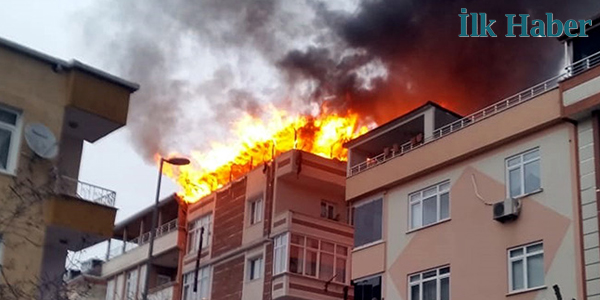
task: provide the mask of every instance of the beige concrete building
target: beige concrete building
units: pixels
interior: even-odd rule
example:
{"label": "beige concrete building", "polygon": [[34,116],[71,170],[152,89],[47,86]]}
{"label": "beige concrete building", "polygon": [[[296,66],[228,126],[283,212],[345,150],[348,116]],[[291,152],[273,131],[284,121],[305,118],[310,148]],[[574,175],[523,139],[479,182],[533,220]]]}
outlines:
{"label": "beige concrete building", "polygon": [[355,236],[352,254],[352,278],[356,300],[403,299],[409,300],[556,299],[555,288],[559,289],[563,299],[600,299],[600,260],[598,224],[600,181],[600,131],[598,110],[600,106],[600,51],[599,33],[597,27],[588,29],[591,38],[565,40],[570,65],[566,72],[465,117],[460,117],[433,104],[423,106],[348,143],[349,155],[346,200],[352,205]]}
{"label": "beige concrete building", "polygon": [[[61,286],[67,250],[77,251],[109,237],[112,231],[116,211],[114,207],[115,193],[107,189],[77,181],[83,141],[93,142],[126,124],[130,93],[138,89],[137,85],[92,68],[76,61],[66,62],[23,47],[6,40],[0,39],[0,268],[2,272],[0,279],[0,299],[56,299],[62,295]],[[48,135],[40,131],[40,126],[34,124],[43,124],[55,137],[60,152],[56,158],[44,159],[34,153],[25,141],[27,137],[34,143],[47,139],[51,144],[42,142],[41,146],[54,145]]]}
{"label": "beige concrete building", "polygon": [[[352,227],[347,224],[347,208],[344,198],[345,163],[327,159],[303,151],[293,150],[282,154],[271,161],[253,169],[224,187],[192,204],[179,203],[176,198],[164,199],[160,205],[157,238],[155,242],[153,263],[150,272],[149,299],[182,299],[189,300],[212,299],[320,299],[324,300],[343,299],[346,292],[351,300],[349,253],[353,238]],[[148,234],[152,211],[148,208],[116,226],[113,238],[128,241],[118,244],[110,254],[110,258],[103,266],[102,275],[107,281],[107,300],[141,299],[146,271],[145,265],[148,255]],[[197,292],[193,292],[198,254],[200,255]],[[204,231],[200,246],[201,227]]]}

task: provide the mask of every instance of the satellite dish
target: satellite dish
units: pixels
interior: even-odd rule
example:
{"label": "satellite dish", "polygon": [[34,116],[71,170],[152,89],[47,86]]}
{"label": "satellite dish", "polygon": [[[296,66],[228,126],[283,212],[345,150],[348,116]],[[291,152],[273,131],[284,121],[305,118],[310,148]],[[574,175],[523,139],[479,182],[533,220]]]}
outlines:
{"label": "satellite dish", "polygon": [[57,156],[58,152],[58,147],[56,138],[52,132],[44,125],[40,123],[31,123],[26,126],[24,133],[26,142],[30,149],[37,155],[43,158],[47,159],[51,159]]}

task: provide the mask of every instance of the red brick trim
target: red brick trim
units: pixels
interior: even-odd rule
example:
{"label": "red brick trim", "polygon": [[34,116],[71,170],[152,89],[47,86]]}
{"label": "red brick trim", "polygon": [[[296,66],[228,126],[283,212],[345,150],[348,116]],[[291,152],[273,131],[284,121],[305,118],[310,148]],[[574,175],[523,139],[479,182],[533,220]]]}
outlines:
{"label": "red brick trim", "polygon": [[273,223],[273,227],[275,228],[286,223],[287,219],[285,218],[282,219],[277,221]]}
{"label": "red brick trim", "polygon": [[324,286],[322,289],[303,285],[292,283],[289,284],[290,289],[294,289],[318,294],[330,296],[335,297],[340,299],[343,297],[343,293],[339,293],[330,291],[325,291]]}
{"label": "red brick trim", "polygon": [[283,288],[283,283],[278,283],[274,285],[273,286],[273,290],[278,290]]}
{"label": "red brick trim", "polygon": [[291,160],[289,159],[291,158],[287,158],[285,159],[284,159],[279,162],[278,161],[277,167],[280,168],[284,166],[289,164]]}

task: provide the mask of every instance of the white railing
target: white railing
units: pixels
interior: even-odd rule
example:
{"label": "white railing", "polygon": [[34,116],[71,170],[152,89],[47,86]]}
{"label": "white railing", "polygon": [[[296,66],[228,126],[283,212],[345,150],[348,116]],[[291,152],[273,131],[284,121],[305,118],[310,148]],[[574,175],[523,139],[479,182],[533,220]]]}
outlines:
{"label": "white railing", "polygon": [[56,193],[62,194],[78,198],[84,200],[108,206],[114,207],[116,198],[116,192],[104,188],[80,181],[79,180],[64,176],[59,176],[56,183]]}
{"label": "white railing", "polygon": [[600,52],[597,52],[589,56],[571,64],[570,66],[566,67],[567,72],[570,76],[574,76],[579,74],[583,72],[600,64]]}
{"label": "white railing", "polygon": [[[149,242],[150,240],[150,230],[132,240],[124,242],[120,245],[116,247],[110,249],[107,257],[109,260],[117,256],[119,256],[136,248]],[[157,238],[165,235],[176,230],[178,227],[177,223],[177,219],[174,219],[156,228],[155,238]]]}
{"label": "white railing", "polygon": [[365,161],[351,167],[348,177],[350,177],[376,166],[396,157],[403,155],[415,149],[431,142],[437,140],[501,112],[525,102],[533,98],[557,87],[560,80],[566,76],[566,72],[536,85],[504,99],[474,113],[456,121],[446,125],[434,131],[432,135],[425,138],[422,142],[418,143],[410,141],[400,146],[396,151],[392,150],[387,153],[382,153],[374,157],[368,158]]}

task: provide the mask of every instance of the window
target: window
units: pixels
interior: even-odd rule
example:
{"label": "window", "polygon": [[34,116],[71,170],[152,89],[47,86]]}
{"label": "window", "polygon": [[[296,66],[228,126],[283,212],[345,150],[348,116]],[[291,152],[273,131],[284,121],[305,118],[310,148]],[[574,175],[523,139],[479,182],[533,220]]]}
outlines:
{"label": "window", "polygon": [[354,285],[354,300],[382,300],[381,293],[381,276],[376,276],[368,279],[355,280]]}
{"label": "window", "polygon": [[355,233],[354,246],[357,247],[381,240],[382,236],[382,198],[381,198],[355,206],[354,211],[354,221]]}
{"label": "window", "polygon": [[107,282],[106,295],[106,300],[114,300],[115,288],[115,279],[112,279]]}
{"label": "window", "polygon": [[450,203],[449,194],[450,183],[446,181],[441,183],[416,192],[409,195],[409,217],[410,229],[414,229],[436,223],[449,218]]}
{"label": "window", "polygon": [[417,274],[409,275],[409,300],[450,300],[450,266],[440,268],[423,272]]}
{"label": "window", "polygon": [[136,268],[135,270],[128,272],[126,278],[126,294],[127,299],[134,299],[136,298],[137,286],[137,279],[138,271]]}
{"label": "window", "polygon": [[336,218],[335,212],[335,208],[334,204],[324,201],[322,201],[321,204],[321,217],[333,220],[337,219]]}
{"label": "window", "polygon": [[252,225],[262,221],[263,213],[263,200],[264,199],[260,198],[251,202],[250,203],[250,225]]}
{"label": "window", "polygon": [[510,197],[514,198],[534,192],[541,188],[540,171],[540,163],[539,150],[537,147],[536,149],[530,150],[524,153],[511,157],[506,160],[507,191]]}
{"label": "window", "polygon": [[290,245],[289,271],[294,273],[327,281],[332,280],[336,282],[347,283],[347,265],[348,247],[330,242],[316,239],[296,234],[291,234]]}
{"label": "window", "polygon": [[188,234],[188,238],[187,253],[190,253],[198,251],[198,245],[200,237],[201,228],[204,227],[204,233],[202,237],[202,249],[204,249],[210,245],[211,236],[212,228],[212,215],[208,214],[195,221],[189,225]]}
{"label": "window", "polygon": [[273,271],[275,275],[282,273],[286,270],[287,256],[287,243],[288,235],[284,234],[279,236],[275,237],[274,242],[274,256]]}
{"label": "window", "polygon": [[509,266],[509,288],[511,292],[529,289],[544,286],[544,272],[543,249],[543,243],[539,242],[521,247],[510,249],[508,254]]}
{"label": "window", "polygon": [[209,299],[210,285],[210,271],[209,267],[205,267],[198,270],[198,281],[197,292],[194,292],[194,285],[195,271],[184,274],[183,283],[182,300],[204,300]]}
{"label": "window", "polygon": [[263,259],[261,255],[260,257],[256,257],[249,260],[248,263],[248,280],[252,281],[256,279],[261,278],[262,274],[262,269]]}
{"label": "window", "polygon": [[18,139],[20,132],[21,114],[14,110],[1,106],[0,107],[0,169],[8,172],[12,172],[15,170],[16,166]]}

